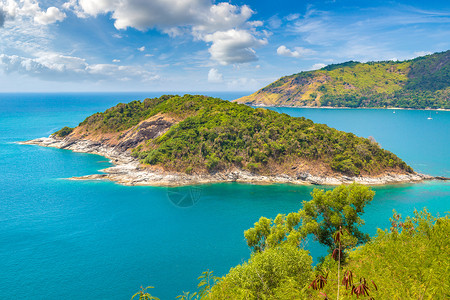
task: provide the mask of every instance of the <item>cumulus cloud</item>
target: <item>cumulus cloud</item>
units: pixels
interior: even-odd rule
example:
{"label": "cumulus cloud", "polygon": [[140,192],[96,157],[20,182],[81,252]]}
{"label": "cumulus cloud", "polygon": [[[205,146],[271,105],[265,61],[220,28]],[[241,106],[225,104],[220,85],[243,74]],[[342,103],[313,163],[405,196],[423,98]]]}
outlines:
{"label": "cumulus cloud", "polygon": [[136,49],[141,52],[145,51],[146,47],[145,49],[145,46],[143,46],[139,48]]}
{"label": "cumulus cloud", "polygon": [[279,47],[278,46],[277,53],[278,55],[282,56],[299,58],[300,57],[309,55],[317,53],[313,50],[301,47],[297,47],[293,48],[295,49],[294,51],[287,48],[287,47],[283,45]]}
{"label": "cumulus cloud", "polygon": [[[246,23],[248,19],[252,16],[254,12],[246,5],[239,7],[233,5],[228,3],[223,2],[216,5],[212,5],[202,18],[197,21],[199,23],[193,27],[194,31],[211,32],[233,28],[239,27]],[[260,26],[263,23],[257,23],[252,25]]]}
{"label": "cumulus cloud", "polygon": [[251,62],[257,59],[254,49],[262,45],[267,44],[267,40],[258,38],[255,29],[264,23],[257,21],[248,21],[255,12],[247,5],[238,6],[225,2],[214,3],[210,0],[154,0],[150,1],[136,0],[71,0],[64,6],[74,10],[77,15],[84,15],[95,16],[102,14],[110,13],[116,28],[122,30],[130,27],[143,31],[150,29],[156,29],[173,37],[189,33],[196,39],[212,43],[210,50],[211,58],[223,64]]}
{"label": "cumulus cloud", "polygon": [[242,63],[256,61],[257,57],[254,48],[267,44],[267,39],[257,39],[246,30],[238,30],[233,29],[226,31],[219,31],[205,36],[204,40],[208,42],[213,42],[209,50],[212,58],[221,64],[225,65],[228,64]]}
{"label": "cumulus cloud", "polygon": [[0,54],[0,69],[7,73],[18,73],[53,81],[61,81],[70,80],[74,81],[93,80],[130,80],[149,81],[159,79],[157,75],[147,71],[141,67],[131,66],[121,66],[110,64],[88,64],[85,59],[77,57],[63,55],[56,53],[38,53],[39,57],[34,58],[11,55]]}
{"label": "cumulus cloud", "polygon": [[58,8],[54,7],[49,7],[46,12],[42,11],[37,12],[35,16],[34,17],[35,22],[45,25],[51,24],[55,22],[64,20],[66,18],[66,14],[60,11]]}
{"label": "cumulus cloud", "polygon": [[300,57],[300,53],[299,53],[296,51],[292,51],[287,48],[283,45],[279,47],[278,46],[277,53],[279,55],[289,57]]}
{"label": "cumulus cloud", "polygon": [[219,83],[223,81],[223,75],[215,68],[211,68],[208,73],[208,82],[215,83]]}
{"label": "cumulus cloud", "polygon": [[150,1],[134,0],[124,0],[120,1],[112,0],[79,0],[78,2],[71,0],[66,7],[71,7],[82,11],[86,14],[93,16],[106,13],[112,13],[112,17],[115,21],[114,25],[118,29],[125,29],[129,27],[135,28],[143,31],[152,28],[169,29],[173,27],[191,26],[195,27],[194,30],[207,31],[213,31],[227,29],[241,25],[250,18],[253,12],[248,6],[244,5],[240,7],[224,2],[213,5],[210,0],[154,0]]}
{"label": "cumulus cloud", "polygon": [[64,20],[66,17],[65,13],[61,12],[57,7],[50,7],[45,11],[41,10],[38,0],[19,0],[21,1],[10,0],[0,2],[0,28],[2,24],[4,24],[5,20],[13,20],[17,18],[21,20],[29,18],[29,19],[33,19],[36,23],[44,25],[52,24],[53,23]]}

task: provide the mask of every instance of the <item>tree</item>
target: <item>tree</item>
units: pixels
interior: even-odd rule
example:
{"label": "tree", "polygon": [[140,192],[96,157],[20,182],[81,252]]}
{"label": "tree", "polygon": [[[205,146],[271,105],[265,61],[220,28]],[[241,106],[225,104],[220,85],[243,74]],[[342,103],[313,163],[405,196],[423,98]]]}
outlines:
{"label": "tree", "polygon": [[349,233],[343,245],[346,248],[367,242],[370,236],[360,231],[358,227],[362,226],[364,222],[360,216],[364,213],[364,207],[371,202],[375,193],[369,187],[354,183],[354,184],[346,186],[342,185],[330,191],[315,189],[312,194],[313,199],[308,202],[303,201],[303,226],[307,227],[307,233],[312,233],[321,244],[328,246],[330,250],[334,249],[334,245],[333,235],[341,228]]}
{"label": "tree", "polygon": [[312,200],[307,202],[303,200],[303,208],[296,212],[291,213],[287,215],[279,214],[274,220],[263,217],[256,223],[254,227],[244,232],[247,243],[253,252],[260,252],[268,248],[274,247],[280,244],[286,244],[299,246],[301,241],[311,234],[322,244],[329,247],[330,253],[334,248],[333,234],[341,228],[347,232],[346,238],[342,242],[342,248],[345,249],[366,242],[370,236],[360,231],[358,227],[365,223],[360,217],[364,212],[364,207],[373,200],[374,193],[369,187],[354,183],[348,186],[342,185],[330,191],[326,191],[319,189],[314,189],[312,193]]}

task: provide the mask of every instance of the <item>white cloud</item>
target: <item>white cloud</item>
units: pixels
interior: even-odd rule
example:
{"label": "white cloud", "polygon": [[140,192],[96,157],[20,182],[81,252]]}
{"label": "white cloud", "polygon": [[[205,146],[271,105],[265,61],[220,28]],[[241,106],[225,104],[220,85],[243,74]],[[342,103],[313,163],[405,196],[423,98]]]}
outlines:
{"label": "white cloud", "polygon": [[357,8],[349,8],[344,19],[341,14],[331,11],[319,11],[309,7],[304,15],[293,21],[287,29],[299,39],[325,51],[320,51],[320,56],[341,60],[352,60],[365,61],[384,60],[395,57],[401,60],[411,58],[412,51],[406,51],[398,50],[398,44],[409,45],[417,40],[428,41],[423,43],[435,50],[448,48],[448,29],[444,26],[435,26],[436,30],[431,35],[428,30],[424,30],[424,24],[449,24],[450,19],[447,11],[430,11],[418,10],[411,6],[393,4],[385,7],[370,7],[365,10],[361,10]]}
{"label": "white cloud", "polygon": [[292,21],[298,19],[300,16],[300,14],[290,14],[284,18],[288,21]]}
{"label": "white cloud", "polygon": [[134,0],[79,0],[78,2],[71,0],[67,7],[77,8],[82,9],[84,13],[93,16],[111,12],[117,29],[125,29],[129,27],[135,28],[142,31],[152,28],[167,29],[174,27],[193,26],[195,30],[206,31],[210,32],[214,31],[227,29],[239,26],[246,22],[254,12],[248,6],[244,5],[240,7],[224,2],[212,5],[211,0],[154,0],[150,1]]}
{"label": "white cloud", "polygon": [[145,57],[153,57],[155,55],[151,54],[145,54]]}
{"label": "white cloud", "polygon": [[204,40],[208,42],[213,42],[209,50],[209,51],[213,60],[215,60],[221,64],[225,65],[230,64],[242,63],[254,61],[258,59],[255,53],[254,48],[267,44],[267,39],[257,39],[246,30],[238,30],[232,29],[227,31],[219,31],[205,36]]}
{"label": "white cloud", "polygon": [[121,61],[122,60],[117,59],[113,59],[112,62],[117,63]]}
{"label": "white cloud", "polygon": [[237,90],[249,91],[254,90],[261,88],[261,84],[256,80],[251,78],[239,78],[231,81],[227,84],[230,89]]}
{"label": "white cloud", "polygon": [[51,24],[56,22],[64,20],[66,18],[66,14],[60,11],[58,8],[54,7],[49,7],[46,12],[42,11],[36,13],[34,17],[35,22],[45,25]]}
{"label": "white cloud", "polygon": [[73,81],[94,80],[124,80],[149,81],[158,79],[159,76],[150,72],[139,66],[119,66],[111,64],[88,64],[85,59],[77,57],[62,55],[58,53],[38,53],[38,57],[33,58],[14,55],[10,55],[0,54],[0,69],[7,73],[17,73],[52,81],[62,81],[69,80]]}
{"label": "white cloud", "polygon": [[211,0],[153,0],[149,1],[137,0],[77,0],[70,0],[66,6],[73,9],[78,14],[82,13],[92,16],[109,13],[114,21],[114,26],[121,31],[130,27],[143,31],[150,29],[156,29],[173,37],[189,33],[196,39],[212,43],[210,50],[211,58],[223,64],[251,62],[258,59],[253,48],[266,44],[268,40],[256,38],[256,28],[264,24],[260,21],[249,21],[254,12],[248,5],[239,6],[224,2],[215,3]]}
{"label": "white cloud", "polygon": [[19,22],[28,19],[33,19],[36,23],[44,25],[52,24],[53,23],[64,20],[66,16],[65,13],[61,12],[57,7],[50,7],[45,11],[41,10],[38,0],[21,0],[19,1],[9,0],[0,2],[0,25],[3,19],[3,23],[8,20],[13,20],[17,18]]}
{"label": "white cloud", "polygon": [[317,63],[313,65],[311,69],[312,70],[317,70],[322,68],[326,66],[326,64],[321,63]]}
{"label": "white cloud", "polygon": [[208,73],[208,82],[217,83],[219,83],[223,81],[223,75],[215,68],[211,68]]}
{"label": "white cloud", "polygon": [[141,52],[145,51],[146,47],[145,49],[145,46],[143,46],[139,48],[136,49]]}
{"label": "white cloud", "polygon": [[414,52],[414,56],[416,57],[429,55],[433,53],[432,52],[426,51],[417,51],[419,52]]}
{"label": "white cloud", "polygon": [[[251,17],[254,12],[246,5],[239,7],[232,5],[228,3],[223,2],[216,5],[212,5],[209,10],[198,22],[199,24],[193,27],[193,31],[211,32],[233,28],[239,27],[246,23],[247,20]],[[260,23],[253,23],[253,26],[259,26],[263,23],[259,22]]]}
{"label": "white cloud", "polygon": [[282,56],[299,58],[300,57],[309,55],[317,53],[313,50],[301,47],[297,47],[293,48],[296,49],[293,51],[287,48],[287,47],[283,45],[279,47],[278,46],[277,53],[278,55]]}
{"label": "white cloud", "polygon": [[268,21],[269,26],[274,29],[277,29],[281,27],[282,23],[281,19],[277,16],[279,15],[275,15],[271,17],[270,17]]}

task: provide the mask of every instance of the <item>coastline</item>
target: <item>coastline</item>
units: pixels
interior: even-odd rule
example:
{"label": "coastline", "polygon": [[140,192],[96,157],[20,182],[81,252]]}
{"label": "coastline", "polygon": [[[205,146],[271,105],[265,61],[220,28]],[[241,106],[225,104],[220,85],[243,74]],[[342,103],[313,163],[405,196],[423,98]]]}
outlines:
{"label": "coastline", "polygon": [[261,108],[295,108],[318,109],[364,109],[371,110],[369,109],[391,110],[401,110],[424,111],[450,111],[450,109],[438,108],[434,109],[430,108],[416,109],[418,108],[407,108],[385,107],[343,107],[321,106],[297,106],[277,105],[273,105],[257,104],[245,103],[237,102],[235,103],[244,104],[252,107]]}
{"label": "coastline", "polygon": [[134,186],[138,185],[145,186],[180,186],[213,183],[235,182],[257,184],[270,184],[279,183],[301,185],[328,185],[333,186],[343,184],[350,184],[354,182],[366,185],[385,185],[420,182],[426,180],[446,180],[448,179],[416,173],[408,174],[388,174],[380,176],[368,177],[353,177],[342,175],[333,177],[312,175],[304,172],[294,176],[282,174],[268,176],[255,174],[250,172],[237,169],[204,175],[169,172],[154,168],[142,166],[139,161],[131,156],[129,152],[105,145],[101,143],[88,140],[77,139],[73,140],[56,138],[52,136],[46,138],[40,138],[18,143],[24,145],[35,145],[54,148],[71,150],[75,152],[88,153],[100,155],[110,159],[114,166],[101,170],[105,174],[95,174],[78,177],[67,178],[70,180],[109,180],[122,185]]}

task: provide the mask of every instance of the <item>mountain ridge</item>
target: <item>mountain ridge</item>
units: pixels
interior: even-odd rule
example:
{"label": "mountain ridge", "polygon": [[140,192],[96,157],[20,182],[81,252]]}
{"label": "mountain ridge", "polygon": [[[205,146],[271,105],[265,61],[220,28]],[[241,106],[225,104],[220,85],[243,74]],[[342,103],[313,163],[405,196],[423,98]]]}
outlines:
{"label": "mountain ridge", "polygon": [[386,61],[362,63],[353,61],[330,65],[314,71],[307,71],[283,77],[252,94],[235,100],[235,102],[258,106],[328,107],[373,108],[450,109],[450,50],[444,52],[436,53],[404,61]]}

